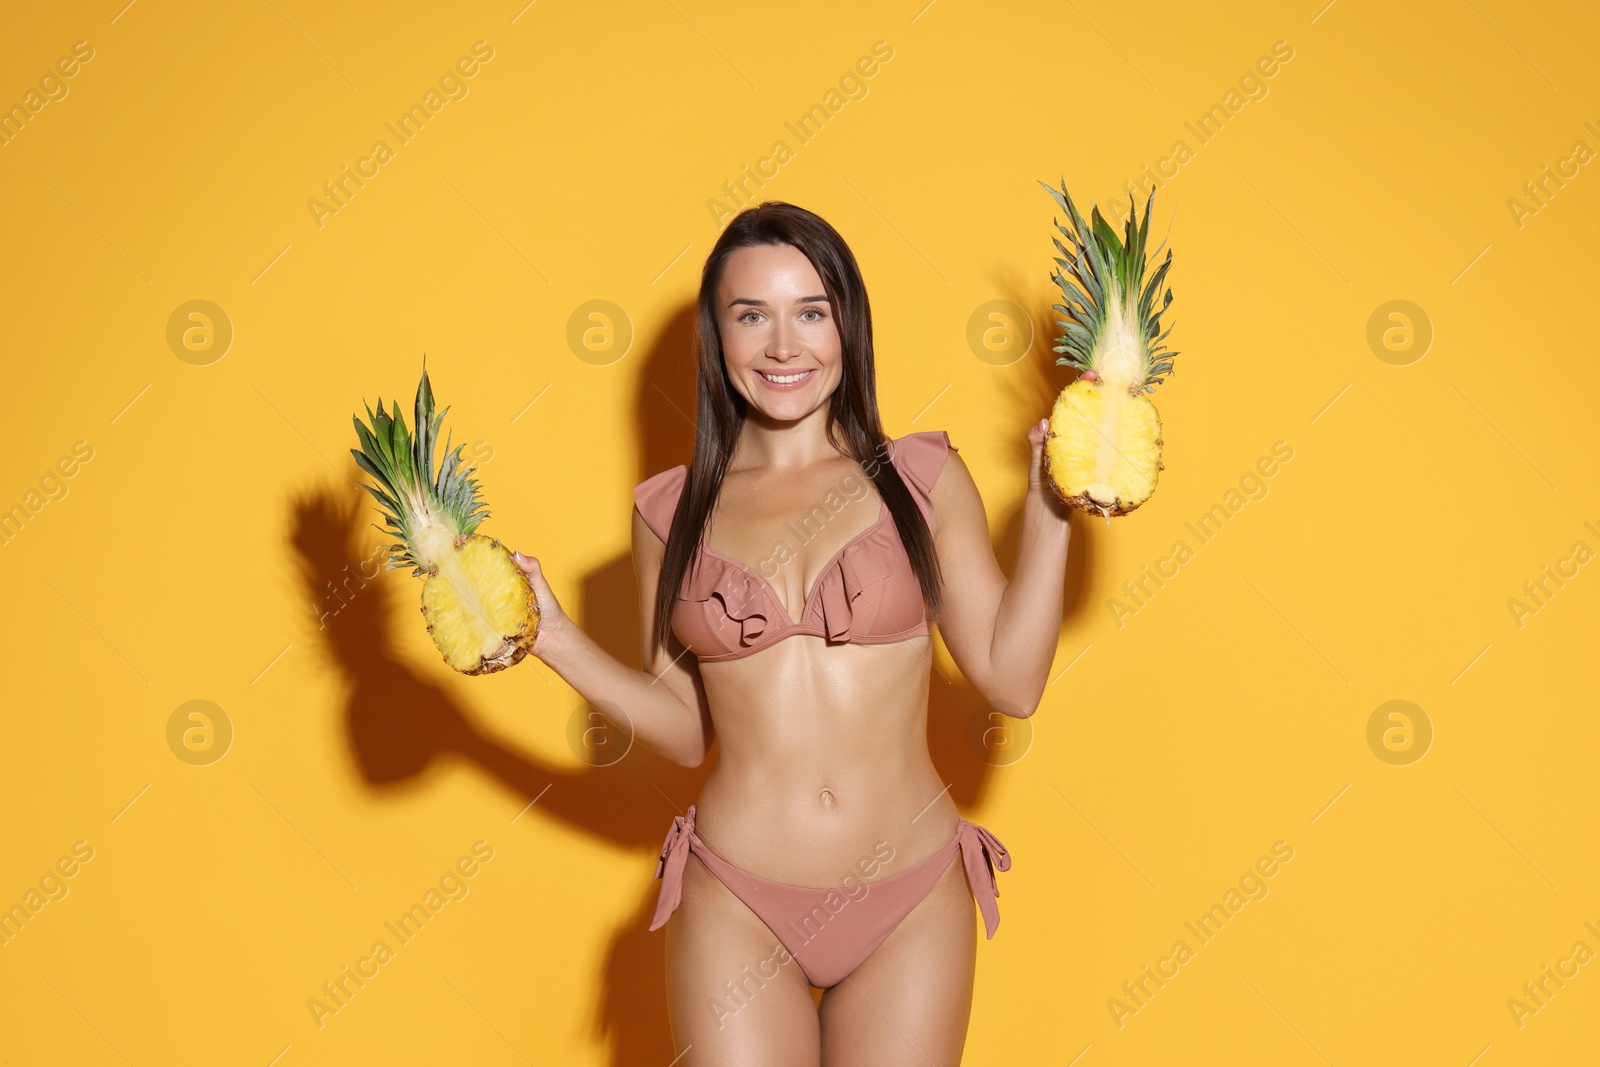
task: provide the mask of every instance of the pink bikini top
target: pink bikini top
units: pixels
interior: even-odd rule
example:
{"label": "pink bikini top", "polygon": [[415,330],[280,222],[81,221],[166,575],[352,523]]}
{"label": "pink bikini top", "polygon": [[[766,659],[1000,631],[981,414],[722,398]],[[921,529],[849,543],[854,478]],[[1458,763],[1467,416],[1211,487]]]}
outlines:
{"label": "pink bikini top", "polygon": [[[858,644],[892,643],[931,633],[921,589],[887,505],[881,502],[876,523],[846,543],[829,561],[807,597],[800,619],[791,619],[772,586],[756,570],[728,556],[703,548],[688,568],[672,617],[672,632],[703,662],[731,660],[755,653],[787,637],[803,633]],[[935,515],[930,493],[943,468],[948,449],[956,449],[944,430],[914,432],[889,442],[889,457],[908,485],[931,530]],[[633,488],[635,502],[648,527],[665,543],[687,474],[687,466],[682,464],[658,473]]]}

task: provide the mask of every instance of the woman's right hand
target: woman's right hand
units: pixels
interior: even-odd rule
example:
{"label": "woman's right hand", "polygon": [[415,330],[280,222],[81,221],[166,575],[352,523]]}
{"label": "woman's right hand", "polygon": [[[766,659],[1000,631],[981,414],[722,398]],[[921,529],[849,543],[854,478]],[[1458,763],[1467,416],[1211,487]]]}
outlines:
{"label": "woman's right hand", "polygon": [[543,576],[540,564],[537,558],[512,551],[512,558],[526,576],[535,594],[539,612],[538,630],[534,644],[531,650],[532,654],[541,659],[553,640],[571,623]]}

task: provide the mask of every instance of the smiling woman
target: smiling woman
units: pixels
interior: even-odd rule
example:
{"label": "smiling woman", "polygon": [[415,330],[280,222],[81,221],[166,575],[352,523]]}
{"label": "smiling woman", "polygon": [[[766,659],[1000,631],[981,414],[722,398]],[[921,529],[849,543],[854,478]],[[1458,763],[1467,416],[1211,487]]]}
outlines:
{"label": "smiling woman", "polygon": [[[790,298],[786,306],[776,307],[763,298],[750,295],[736,296],[724,305],[731,318],[732,328],[724,339],[730,377],[786,399],[770,410],[772,417],[797,416],[817,405],[802,394],[826,396],[839,381],[842,371],[839,340],[828,293],[818,292]],[[787,244],[751,247],[733,272],[735,278],[745,273],[782,278],[789,286],[803,289],[807,274],[815,275],[805,254]]]}
{"label": "smiling woman", "polygon": [[[989,938],[999,925],[995,872],[1011,868],[1010,854],[991,832],[963,818],[928,750],[928,696],[934,624],[966,680],[988,705],[1021,718],[1038,708],[1059,634],[1069,514],[1042,484],[1043,421],[1026,433],[1032,456],[1012,580],[996,562],[981,497],[949,434],[941,428],[888,436],[878,410],[871,310],[863,278],[847,243],[822,217],[792,204],[771,200],[738,214],[715,243],[702,270],[696,322],[697,410],[692,462],[659,471],[634,486],[633,556],[640,602],[642,669],[621,663],[574,624],[551,593],[538,560],[518,556],[538,599],[541,629],[531,652],[635,738],[686,768],[701,765],[715,740],[720,754],[696,801],[683,798],[655,863],[660,887],[651,929],[664,929],[670,1017],[677,1046],[703,1062],[837,1062],[904,1063],[907,1043],[935,1062],[958,1062],[970,1013],[978,938],[974,904]],[[887,857],[846,893],[835,874],[878,843]],[[749,973],[760,994],[746,988],[729,1008],[728,975]],[[772,957],[774,940],[783,947],[779,969],[750,973],[748,963]],[[873,1005],[896,1004],[892,1027]],[[790,549],[794,529],[809,535]]]}

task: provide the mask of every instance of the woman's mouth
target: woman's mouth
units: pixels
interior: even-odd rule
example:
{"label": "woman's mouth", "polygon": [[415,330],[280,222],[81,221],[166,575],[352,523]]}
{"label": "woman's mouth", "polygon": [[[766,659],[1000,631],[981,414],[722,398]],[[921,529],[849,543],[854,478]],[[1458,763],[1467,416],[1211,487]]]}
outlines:
{"label": "woman's mouth", "polygon": [[757,371],[758,376],[768,388],[776,390],[789,390],[797,388],[804,384],[815,372],[815,367],[804,371],[781,374],[775,374],[763,371]]}

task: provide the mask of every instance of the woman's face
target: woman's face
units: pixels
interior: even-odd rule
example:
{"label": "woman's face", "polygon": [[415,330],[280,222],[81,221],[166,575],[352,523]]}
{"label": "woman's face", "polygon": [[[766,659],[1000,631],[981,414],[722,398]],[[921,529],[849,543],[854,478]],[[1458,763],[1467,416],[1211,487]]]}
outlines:
{"label": "woman's face", "polygon": [[789,245],[758,245],[739,249],[728,258],[717,292],[717,316],[726,369],[735,390],[746,399],[751,408],[776,421],[797,421],[825,403],[842,377],[841,343],[834,312],[815,268],[801,250]]}

